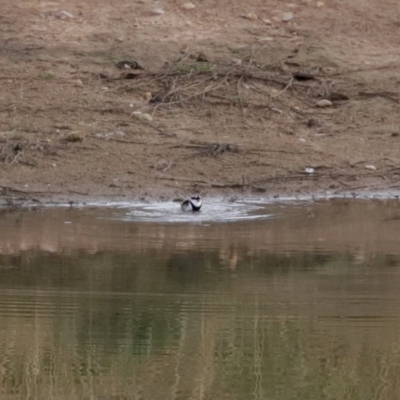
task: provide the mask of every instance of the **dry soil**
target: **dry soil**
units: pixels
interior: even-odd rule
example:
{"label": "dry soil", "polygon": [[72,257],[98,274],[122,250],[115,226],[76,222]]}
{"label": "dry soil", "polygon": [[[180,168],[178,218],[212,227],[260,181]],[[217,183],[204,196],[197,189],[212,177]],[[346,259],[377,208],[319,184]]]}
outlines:
{"label": "dry soil", "polygon": [[[206,195],[326,193],[349,191],[398,189],[400,185],[400,94],[400,3],[396,0],[327,0],[323,2],[300,0],[281,1],[273,0],[196,0],[194,9],[184,10],[185,0],[142,1],[122,0],[16,1],[1,0],[0,31],[0,182],[1,198],[9,203],[19,199],[70,200],[90,198],[178,198],[196,192]],[[137,61],[144,69],[117,68],[116,64],[122,60]],[[327,108],[317,107],[316,102],[326,99],[332,103]],[[163,15],[154,15],[153,8],[162,8]],[[72,13],[72,19],[59,10]]]}

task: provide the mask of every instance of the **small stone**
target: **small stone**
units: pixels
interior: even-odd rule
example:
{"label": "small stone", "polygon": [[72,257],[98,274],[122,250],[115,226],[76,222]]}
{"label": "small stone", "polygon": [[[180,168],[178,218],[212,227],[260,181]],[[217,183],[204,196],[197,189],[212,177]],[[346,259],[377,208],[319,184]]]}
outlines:
{"label": "small stone", "polygon": [[344,101],[349,100],[349,96],[344,93],[338,92],[331,92],[329,99],[332,101]]}
{"label": "small stone", "polygon": [[140,114],[139,113],[138,118],[142,121],[152,122],[153,121],[153,117],[151,115],[147,113],[142,113],[144,114]]}
{"label": "small stone", "polygon": [[254,21],[255,20],[259,19],[258,18],[257,14],[253,13],[249,13],[241,16],[243,17],[243,18]]}
{"label": "small stone", "polygon": [[76,81],[75,79],[74,86],[77,87],[83,87],[83,81],[82,83],[81,79],[77,79]]}
{"label": "small stone", "polygon": [[314,67],[316,68],[312,68],[304,70],[299,70],[292,73],[292,76],[297,80],[307,80],[314,79],[320,72],[320,68],[318,67]]}
{"label": "small stone", "polygon": [[271,25],[274,23],[269,19],[263,19],[263,22],[267,25]]}
{"label": "small stone", "polygon": [[180,49],[180,53],[183,54],[187,54],[189,50],[189,46],[188,44],[184,44]]}
{"label": "small stone", "polygon": [[151,14],[156,15],[162,15],[164,14],[164,10],[160,8],[155,8],[151,10]]}
{"label": "small stone", "polygon": [[284,22],[288,22],[290,21],[294,18],[294,14],[291,12],[287,12],[289,13],[284,13],[281,20]]}
{"label": "small stone", "polygon": [[321,120],[317,118],[313,117],[312,117],[307,120],[307,126],[311,128],[312,127],[318,127],[323,125]]}
{"label": "small stone", "polygon": [[195,54],[195,58],[197,62],[209,62],[208,58],[203,52],[199,52]]}
{"label": "small stone", "polygon": [[325,3],[321,1],[318,1],[316,4],[317,7],[320,8],[325,6]]}
{"label": "small stone", "polygon": [[330,107],[332,106],[332,102],[330,100],[326,99],[322,99],[316,102],[316,106],[322,108]]}
{"label": "small stone", "polygon": [[242,60],[239,58],[233,57],[231,61],[232,61],[232,63],[236,65],[240,65],[242,64]]}
{"label": "small stone", "polygon": [[135,79],[144,72],[140,70],[131,70],[128,72],[125,71],[120,74],[120,79],[124,79],[129,80]]}
{"label": "small stone", "polygon": [[378,169],[373,165],[365,165],[365,169],[372,170],[374,171]]}
{"label": "small stone", "polygon": [[163,102],[163,98],[159,95],[157,95],[153,96],[149,101],[149,104],[155,105],[156,104],[161,103]]}
{"label": "small stone", "polygon": [[151,93],[152,92],[146,92],[143,96],[144,100],[148,101],[153,97]]}
{"label": "small stone", "polygon": [[61,20],[73,19],[74,18],[73,14],[69,13],[70,12],[63,10],[61,10],[55,13],[55,17]]}
{"label": "small stone", "polygon": [[67,134],[63,137],[63,140],[69,142],[82,142],[85,138],[85,132],[81,131],[74,131]]}
{"label": "small stone", "polygon": [[191,10],[196,8],[196,7],[193,3],[189,2],[187,3],[186,3],[182,5],[182,9],[187,10]]}

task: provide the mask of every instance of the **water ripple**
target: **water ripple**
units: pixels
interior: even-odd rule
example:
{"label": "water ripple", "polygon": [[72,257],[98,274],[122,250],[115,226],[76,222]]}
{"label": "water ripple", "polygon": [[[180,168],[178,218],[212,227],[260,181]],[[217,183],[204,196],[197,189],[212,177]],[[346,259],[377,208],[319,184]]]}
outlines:
{"label": "water ripple", "polygon": [[180,208],[180,204],[175,202],[166,202],[147,204],[135,204],[130,206],[128,211],[121,218],[126,221],[155,222],[183,222],[196,223],[219,222],[229,222],[247,220],[263,219],[273,217],[268,211],[265,204],[254,204],[243,202],[211,201],[213,202],[203,204],[201,211],[196,213],[190,212],[183,212]]}

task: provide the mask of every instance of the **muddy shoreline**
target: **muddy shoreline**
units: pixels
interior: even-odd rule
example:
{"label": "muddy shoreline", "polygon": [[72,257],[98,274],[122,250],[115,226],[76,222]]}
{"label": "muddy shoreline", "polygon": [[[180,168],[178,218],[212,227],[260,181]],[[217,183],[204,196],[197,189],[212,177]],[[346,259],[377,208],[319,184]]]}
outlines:
{"label": "muddy shoreline", "polygon": [[[96,195],[91,196],[67,193],[59,193],[55,194],[41,193],[17,192],[12,194],[9,193],[0,195],[0,208],[4,210],[21,209],[39,209],[43,207],[108,207],[112,208],[124,205],[128,207],[140,204],[152,204],[168,202],[175,202],[179,207],[179,203],[186,198],[183,196],[169,196],[165,194],[152,196],[144,195],[140,196]],[[381,191],[362,190],[358,191],[339,190],[334,192],[326,191],[282,193],[267,193],[259,194],[251,192],[237,191],[232,191],[221,194],[221,192],[209,192],[202,197],[205,205],[209,202],[228,202],[226,203],[239,202],[261,204],[286,203],[310,201],[318,201],[325,200],[330,201],[350,199],[363,200],[391,200],[400,198],[400,191],[381,190]]]}
{"label": "muddy shoreline", "polygon": [[[244,3],[232,0],[217,3],[205,0],[190,11],[182,11],[179,1],[171,0],[164,5],[164,14],[155,17],[145,2],[118,1],[120,8],[90,0],[83,4],[74,0],[68,4],[73,18],[59,19],[59,4],[27,1],[20,5],[3,4],[4,22],[0,28],[0,35],[5,45],[0,51],[0,203],[12,206],[30,202],[83,202],[89,199],[158,201],[183,198],[197,192],[204,197],[267,197],[357,194],[370,193],[394,193],[399,190],[400,162],[399,143],[400,99],[392,84],[399,80],[398,34],[394,31],[393,8],[389,0],[380,3],[379,13],[373,0],[320,3],[297,1],[287,4],[277,1],[263,2],[255,0]],[[138,61],[143,69],[128,66],[120,68],[121,60]],[[281,17],[288,10],[294,15],[290,21],[283,21]],[[375,32],[365,40],[365,31]]]}

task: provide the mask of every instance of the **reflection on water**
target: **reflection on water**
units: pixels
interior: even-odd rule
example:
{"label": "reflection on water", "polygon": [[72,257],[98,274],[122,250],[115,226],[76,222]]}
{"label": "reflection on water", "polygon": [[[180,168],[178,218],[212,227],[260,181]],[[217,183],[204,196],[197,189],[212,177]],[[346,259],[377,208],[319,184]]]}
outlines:
{"label": "reflection on water", "polygon": [[338,201],[313,204],[268,206],[265,213],[280,217],[225,224],[170,224],[126,221],[127,211],[58,209],[35,212],[16,211],[0,214],[0,399],[228,399],[361,399],[397,399],[400,391],[399,367],[400,363],[400,208],[396,202],[352,202]]}

